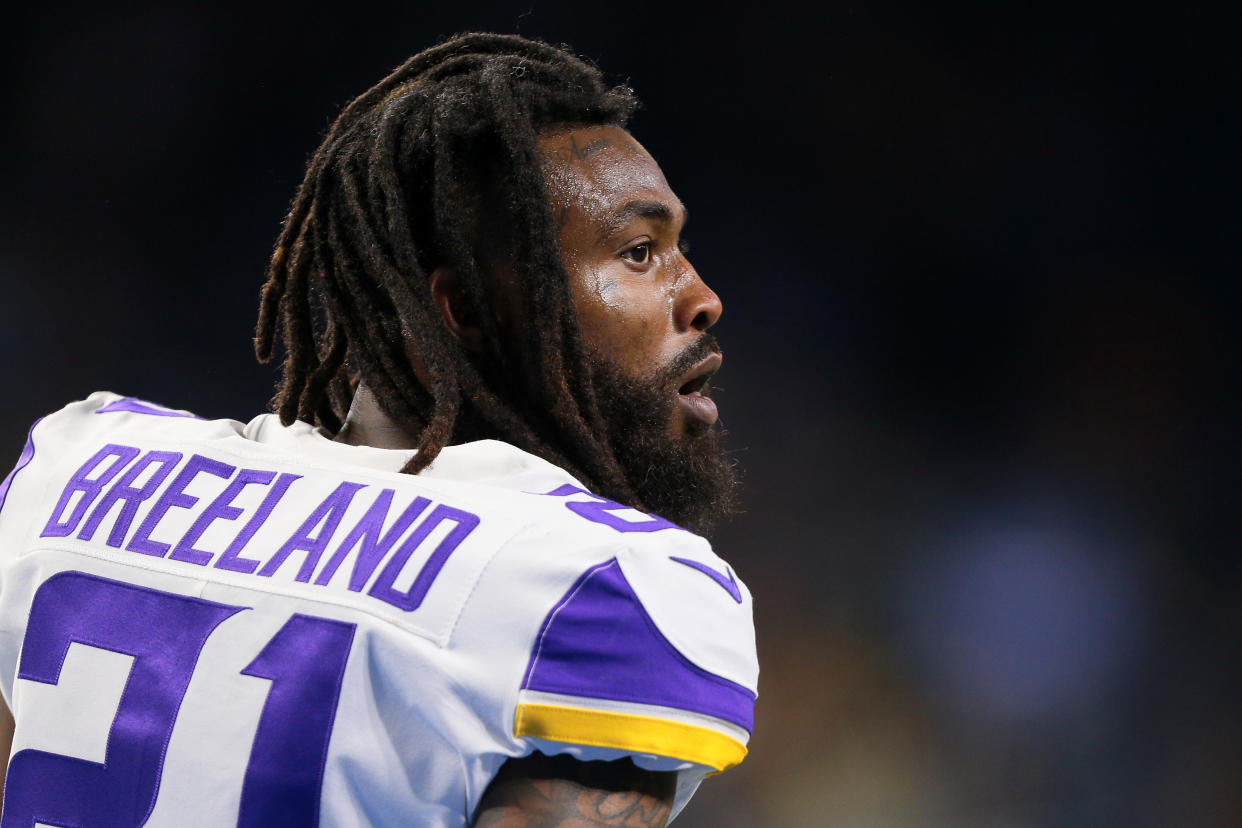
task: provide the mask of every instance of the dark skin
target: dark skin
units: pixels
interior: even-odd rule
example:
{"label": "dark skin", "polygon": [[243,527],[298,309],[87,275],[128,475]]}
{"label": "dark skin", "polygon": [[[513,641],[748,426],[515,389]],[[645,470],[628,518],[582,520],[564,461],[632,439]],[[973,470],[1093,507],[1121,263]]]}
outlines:
{"label": "dark skin", "polygon": [[[657,163],[630,134],[613,126],[546,134],[539,142],[547,160],[545,167],[554,205],[563,219],[559,238],[583,340],[587,350],[635,380],[651,376],[699,341],[705,331],[717,322],[723,310],[719,298],[703,281],[683,251],[681,236],[687,212],[667,183]],[[691,422],[700,418],[695,407],[677,400],[677,386],[667,389],[675,403],[669,423],[670,437],[684,436]],[[569,164],[553,160],[566,154],[556,150],[567,142],[581,149]],[[707,370],[715,371],[720,365],[714,358]],[[585,148],[595,149],[583,157]]]}
{"label": "dark skin", "polygon": [[[667,822],[676,786],[676,774],[644,772],[628,760],[613,762],[582,762],[565,755],[550,757],[535,752],[529,756],[507,761],[483,795],[474,824],[474,828],[595,828],[599,826],[623,826],[627,828],[663,828]],[[6,704],[0,699],[0,779],[4,778],[14,733],[14,722]],[[0,788],[0,807],[3,802],[3,792]]]}
{"label": "dark skin", "polygon": [[[0,779],[4,778],[7,772],[7,766],[10,756],[15,728],[15,721],[6,703],[0,698]],[[3,801],[3,790],[0,788],[0,809],[2,809]]]}
{"label": "dark skin", "polygon": [[627,828],[662,828],[667,823],[676,786],[676,774],[644,772],[627,759],[613,762],[580,761],[566,755],[551,757],[536,753],[529,756],[507,761],[494,779],[480,802],[474,828],[595,828],[599,826],[623,826]]}
{"label": "dark skin", "polygon": [[[604,126],[549,132],[538,139],[545,161],[545,176],[554,207],[562,219],[559,239],[586,348],[635,378],[647,377],[698,340],[720,317],[723,307],[717,295],[705,284],[680,247],[686,212],[652,156],[624,129]],[[337,440],[351,444],[404,449],[416,447],[416,436],[399,427],[381,408],[363,383],[359,387]],[[467,349],[478,351],[484,338],[479,328],[457,312],[459,285],[451,268],[436,268],[428,283],[446,329]],[[521,324],[507,273],[499,268],[493,275],[501,323]],[[683,434],[694,415],[685,405],[675,405],[669,428],[673,437]],[[427,379],[417,354],[410,354],[414,371],[425,384]],[[670,397],[677,397],[677,388],[669,388]]]}
{"label": "dark skin", "polygon": [[[721,317],[721,301],[699,276],[683,252],[680,235],[687,214],[651,155],[627,132],[614,126],[549,131],[540,137],[545,176],[554,208],[562,219],[560,242],[584,342],[589,350],[634,378],[648,377],[694,343]],[[662,828],[667,823],[676,787],[676,774],[644,771],[627,759],[612,762],[580,761],[565,755],[550,757],[539,753],[506,761],[483,796],[473,823],[477,828],[588,828],[599,826]],[[337,441],[403,450],[414,447],[417,440],[385,414],[365,385],[360,385]],[[433,271],[429,286],[444,325],[464,348],[478,350],[483,334],[456,310],[459,290],[454,272],[443,268]],[[684,398],[671,388],[670,436],[682,436],[696,420],[714,420],[714,409]],[[492,275],[497,289],[497,315],[503,323],[518,324],[518,312],[503,269]],[[422,367],[416,353],[410,356],[417,375]],[[720,367],[716,357],[707,370]]]}
{"label": "dark skin", "polygon": [[[612,126],[548,132],[540,138],[549,190],[563,220],[560,240],[586,347],[636,378],[648,376],[694,342],[721,316],[721,302],[687,261],[679,242],[686,211],[667,184],[655,160],[625,131]],[[676,773],[643,771],[631,761],[580,761],[564,754],[551,757],[536,753],[506,761],[483,795],[473,824],[477,828],[663,828],[667,823],[676,789]],[[348,417],[336,439],[350,444],[402,449],[415,447],[416,439],[384,413],[365,385],[358,386]],[[429,286],[445,326],[466,349],[479,350],[483,333],[456,313],[458,287],[453,271],[441,268],[432,273]],[[7,763],[15,723],[6,705],[0,700],[0,779]],[[706,416],[698,406],[675,404],[669,427],[673,436],[682,435],[692,420]],[[496,281],[502,306],[497,309],[502,322],[517,323],[513,300],[506,300],[504,273]],[[417,354],[410,354],[414,371],[426,382]],[[676,400],[677,388],[668,391]]]}

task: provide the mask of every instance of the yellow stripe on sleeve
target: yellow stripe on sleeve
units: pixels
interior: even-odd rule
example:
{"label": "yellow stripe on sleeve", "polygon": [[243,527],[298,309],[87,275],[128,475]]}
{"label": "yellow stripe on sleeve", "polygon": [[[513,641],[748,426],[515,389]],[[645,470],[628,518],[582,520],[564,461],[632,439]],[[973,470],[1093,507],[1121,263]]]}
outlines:
{"label": "yellow stripe on sleeve", "polygon": [[660,755],[711,767],[719,773],[741,762],[747,753],[746,747],[735,739],[711,729],[648,716],[592,710],[555,705],[525,703],[517,706],[514,734],[561,742]]}

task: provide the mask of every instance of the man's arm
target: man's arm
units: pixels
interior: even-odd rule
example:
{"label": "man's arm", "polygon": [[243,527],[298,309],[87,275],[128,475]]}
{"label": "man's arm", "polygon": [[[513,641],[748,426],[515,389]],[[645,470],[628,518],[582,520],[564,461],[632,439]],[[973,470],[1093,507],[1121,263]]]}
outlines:
{"label": "man's arm", "polygon": [[644,771],[628,759],[610,762],[578,760],[566,755],[551,757],[535,753],[505,763],[482,797],[474,826],[478,828],[598,828],[616,826],[627,828],[664,828],[668,820],[676,788],[676,773]]}
{"label": "man's arm", "polygon": [[15,726],[13,717],[4,700],[0,697],[0,810],[2,810],[3,802],[3,784],[7,771],[7,766],[11,749]]}

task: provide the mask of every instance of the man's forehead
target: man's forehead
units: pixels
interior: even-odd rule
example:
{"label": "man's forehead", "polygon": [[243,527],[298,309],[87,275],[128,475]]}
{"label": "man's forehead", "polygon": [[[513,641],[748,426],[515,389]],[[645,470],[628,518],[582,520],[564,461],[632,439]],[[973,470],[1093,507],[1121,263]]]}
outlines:
{"label": "man's forehead", "polygon": [[546,132],[539,139],[539,148],[543,156],[543,168],[553,202],[559,208],[576,208],[602,221],[612,219],[620,211],[630,209],[637,203],[663,205],[667,214],[674,219],[684,217],[684,208],[669,186],[659,166],[648,152],[626,131],[618,127],[600,126]]}

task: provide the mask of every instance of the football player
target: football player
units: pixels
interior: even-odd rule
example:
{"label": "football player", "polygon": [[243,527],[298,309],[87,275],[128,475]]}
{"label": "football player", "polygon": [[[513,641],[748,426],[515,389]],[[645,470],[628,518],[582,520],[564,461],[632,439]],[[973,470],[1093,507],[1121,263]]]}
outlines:
{"label": "football player", "polygon": [[273,413],[245,422],[201,419],[188,412],[101,391],[35,423],[16,467],[0,488],[0,688],[15,723],[6,780],[2,825],[664,826],[706,777],[740,762],[749,739],[757,676],[749,591],[699,534],[733,506],[735,472],[722,451],[709,381],[723,359],[711,329],[722,304],[689,262],[681,235],[687,213],[650,154],[625,129],[635,98],[568,51],[519,37],[470,33],[419,53],[344,109],[313,158],[287,217],[263,289],[256,342],[259,359],[285,352]]}

